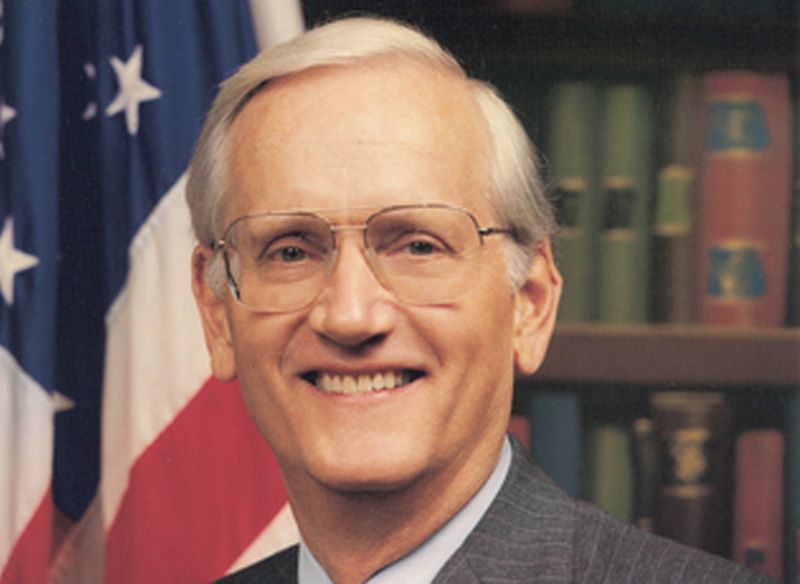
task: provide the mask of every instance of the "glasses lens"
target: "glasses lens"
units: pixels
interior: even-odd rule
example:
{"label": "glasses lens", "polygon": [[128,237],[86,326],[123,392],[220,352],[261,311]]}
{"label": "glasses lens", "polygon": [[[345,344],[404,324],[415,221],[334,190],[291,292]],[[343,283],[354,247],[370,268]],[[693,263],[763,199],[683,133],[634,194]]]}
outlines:
{"label": "glasses lens", "polygon": [[387,287],[401,300],[417,303],[437,303],[452,300],[462,290],[472,264],[473,251],[480,247],[477,222],[468,212],[459,209],[447,207],[410,207],[389,209],[372,216],[367,228],[367,241],[379,276]]}
{"label": "glasses lens", "polygon": [[228,263],[235,293],[239,301],[246,306],[257,311],[286,311],[298,309],[312,302],[324,285],[330,257],[333,252],[333,237],[329,226],[322,218],[308,214],[276,214],[242,218],[231,226],[226,239],[229,254]]}

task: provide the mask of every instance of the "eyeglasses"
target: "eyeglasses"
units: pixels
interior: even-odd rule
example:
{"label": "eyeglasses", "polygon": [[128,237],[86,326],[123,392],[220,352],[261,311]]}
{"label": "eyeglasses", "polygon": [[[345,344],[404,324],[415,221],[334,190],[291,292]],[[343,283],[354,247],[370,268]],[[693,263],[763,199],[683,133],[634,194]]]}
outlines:
{"label": "eyeglasses", "polygon": [[484,237],[499,234],[511,234],[511,229],[481,226],[468,210],[444,204],[389,206],[370,215],[363,225],[336,225],[317,213],[304,211],[274,212],[243,216],[232,222],[214,248],[223,252],[230,291],[240,304],[256,312],[277,313],[301,309],[313,303],[325,288],[336,263],[337,255],[336,234],[341,231],[362,231],[365,256],[377,280],[400,301],[415,304],[439,304],[454,300],[468,287],[477,250],[482,246]]}

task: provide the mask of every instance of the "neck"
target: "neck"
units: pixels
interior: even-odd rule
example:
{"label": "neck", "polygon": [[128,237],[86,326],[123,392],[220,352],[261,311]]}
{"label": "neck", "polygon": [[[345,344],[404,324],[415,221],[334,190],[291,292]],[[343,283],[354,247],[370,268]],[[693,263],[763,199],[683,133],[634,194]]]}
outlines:
{"label": "neck", "polygon": [[478,453],[474,452],[459,464],[451,464],[446,471],[422,477],[402,488],[377,492],[344,492],[330,489],[308,477],[297,480],[287,474],[287,489],[297,522],[306,544],[335,584],[361,584],[381,569],[408,554],[430,537],[463,508],[484,484],[498,462],[503,441]]}

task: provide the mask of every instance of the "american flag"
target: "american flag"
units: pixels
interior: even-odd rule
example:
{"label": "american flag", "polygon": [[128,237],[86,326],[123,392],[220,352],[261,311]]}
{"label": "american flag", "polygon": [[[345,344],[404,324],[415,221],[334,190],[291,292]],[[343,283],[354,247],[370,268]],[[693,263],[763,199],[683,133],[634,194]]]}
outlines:
{"label": "american flag", "polygon": [[297,537],[273,456],[249,420],[236,385],[213,380],[189,286],[189,261],[193,241],[182,193],[192,146],[218,83],[257,50],[253,23],[263,36],[298,33],[303,23],[297,0],[118,0],[112,1],[0,0],[0,584],[52,582],[207,582]]}

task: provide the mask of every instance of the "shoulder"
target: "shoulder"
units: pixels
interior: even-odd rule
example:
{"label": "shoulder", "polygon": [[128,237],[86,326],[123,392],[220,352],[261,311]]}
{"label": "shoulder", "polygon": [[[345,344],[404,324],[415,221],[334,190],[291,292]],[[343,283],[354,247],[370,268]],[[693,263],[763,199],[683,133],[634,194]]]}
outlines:
{"label": "shoulder", "polygon": [[218,580],[216,584],[253,584],[269,582],[277,584],[284,583],[297,583],[298,546],[292,546],[252,565]]}
{"label": "shoulder", "polygon": [[656,584],[705,582],[709,583],[752,584],[769,583],[768,579],[732,562],[642,531],[613,518],[595,506],[571,498],[557,487],[525,454],[515,443],[513,462],[507,478],[497,497],[474,531],[440,574],[436,582],[529,582],[604,584],[627,582]]}
{"label": "shoulder", "polygon": [[577,521],[581,528],[575,531],[575,561],[576,579],[581,582],[650,582],[654,583],[683,582],[691,583],[698,582],[741,584],[766,584],[773,581],[763,576],[731,561],[640,530],[611,517],[598,508],[587,503],[579,502],[576,507]]}

